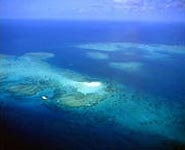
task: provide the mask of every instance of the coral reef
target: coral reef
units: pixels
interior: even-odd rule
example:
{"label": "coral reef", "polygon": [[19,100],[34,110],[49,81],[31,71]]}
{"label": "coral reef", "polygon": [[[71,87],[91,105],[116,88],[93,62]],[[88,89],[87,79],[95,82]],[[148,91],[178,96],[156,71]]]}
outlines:
{"label": "coral reef", "polygon": [[12,92],[10,93],[15,94],[23,96],[33,96],[35,95],[41,90],[39,86],[38,85],[28,84],[17,84],[19,85],[14,85],[8,86],[6,90],[9,92]]}
{"label": "coral reef", "polygon": [[134,72],[140,70],[142,68],[143,64],[139,62],[113,62],[109,63],[109,65],[112,69],[113,68],[121,70],[128,72]]}
{"label": "coral reef", "polygon": [[95,52],[89,52],[85,55],[88,55],[86,56],[93,59],[104,60],[109,59],[109,55],[105,53]]}
{"label": "coral reef", "polygon": [[87,43],[83,44],[75,45],[75,47],[86,50],[92,50],[105,52],[102,54],[97,53],[99,52],[92,53],[94,52],[87,53],[87,56],[94,59],[110,59],[110,57],[104,56],[116,52],[114,51],[118,51],[122,53],[127,56],[134,56],[134,54],[137,54],[137,56],[140,56],[146,59],[157,60],[167,60],[173,55],[185,55],[185,47],[180,45],[173,45],[155,44],[145,44],[137,43],[119,42],[106,42],[102,43]]}
{"label": "coral reef", "polygon": [[[103,100],[106,96],[106,90],[105,92],[106,86],[101,83],[96,81],[88,82],[92,80],[89,77],[78,74],[68,70],[61,70],[53,68],[43,60],[53,57],[55,55],[48,53],[41,52],[37,53],[28,53],[13,60],[11,56],[1,56],[3,61],[0,62],[0,65],[3,70],[0,74],[0,82],[2,82],[4,86],[0,87],[5,91],[13,95],[22,96],[22,97],[27,96],[38,96],[43,99],[43,94],[42,96],[43,91],[47,90],[54,91],[54,95],[50,98],[47,94],[47,92],[44,96],[53,101],[48,101],[59,106],[63,105],[67,107],[88,107],[97,104]],[[6,86],[4,83],[6,78]]]}
{"label": "coral reef", "polygon": [[26,57],[40,60],[44,60],[54,57],[54,54],[52,53],[43,52],[39,52],[33,53],[35,52],[29,52],[31,53],[27,53],[23,55],[24,59]]}
{"label": "coral reef", "polygon": [[102,95],[90,94],[85,94],[87,95],[77,92],[74,94],[63,96],[59,96],[56,101],[58,105],[61,105],[69,107],[88,107],[93,106],[97,104],[102,101],[102,100],[106,97]]}
{"label": "coral reef", "polygon": [[[82,75],[72,71],[61,69],[59,69],[49,65],[45,60],[53,56],[52,54],[38,53],[31,53],[18,57],[1,55],[0,67],[2,71],[0,72],[1,96],[4,94],[8,94],[12,96],[16,95],[24,99],[28,97],[33,97],[42,102],[46,106],[54,106],[60,109],[66,109],[71,108],[75,113],[79,113],[85,110],[90,114],[88,118],[94,120],[95,125],[97,120],[100,122],[110,122],[122,131],[126,129],[142,133],[147,133],[153,135],[159,135],[168,139],[176,140],[185,143],[185,122],[184,118],[185,112],[181,104],[172,103],[164,99],[141,93],[115,82],[108,80],[93,79],[88,76]],[[132,72],[141,69],[142,64],[138,62],[114,62],[109,66],[114,68]],[[73,108],[79,108],[83,108],[78,110]],[[82,120],[86,121],[87,118]],[[82,109],[87,108],[89,109]]]}
{"label": "coral reef", "polygon": [[118,42],[109,42],[105,43],[89,43],[81,44],[74,46],[83,49],[94,50],[105,51],[109,52],[128,49],[134,48],[132,49],[140,49],[145,50],[152,53],[164,52],[169,53],[181,54],[185,54],[185,47],[183,46],[176,45],[172,45],[154,44],[149,44],[151,45],[145,44],[136,43]]}

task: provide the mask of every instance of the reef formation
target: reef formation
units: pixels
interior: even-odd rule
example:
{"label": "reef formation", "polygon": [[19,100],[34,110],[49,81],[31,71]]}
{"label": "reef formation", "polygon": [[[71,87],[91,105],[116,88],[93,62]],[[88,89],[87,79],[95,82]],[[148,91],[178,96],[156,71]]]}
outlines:
{"label": "reef formation", "polygon": [[[46,60],[55,56],[49,53],[40,52],[38,53],[28,53],[18,57],[5,55],[0,55],[0,66],[1,70],[0,75],[0,95],[21,97],[24,101],[28,98],[35,98],[39,101],[40,100],[44,105],[49,106],[53,105],[60,109],[74,109],[77,113],[81,113],[73,108],[81,108],[83,114],[84,108],[91,113],[91,117],[98,118],[108,122],[112,122],[117,127],[142,133],[154,135],[159,135],[165,138],[185,143],[185,112],[183,106],[184,103],[170,102],[162,98],[159,98],[129,89],[128,87],[113,81],[102,79],[95,79],[72,71],[53,67]],[[114,66],[124,69],[131,68],[134,70],[143,65],[140,65],[134,64],[118,64],[114,64]]]}
{"label": "reef formation", "polygon": [[112,68],[113,68],[129,72],[133,72],[138,71],[142,68],[143,64],[139,62],[112,62],[108,65]]}
{"label": "reef formation", "polygon": [[127,49],[136,49],[145,50],[149,52],[150,53],[160,53],[160,52],[176,54],[185,54],[185,47],[180,45],[174,45],[156,44],[144,44],[138,43],[120,42],[105,42],[103,43],[89,43],[79,44],[74,47],[77,47],[83,49],[90,50],[94,50],[108,52],[119,51],[123,51]]}
{"label": "reef formation", "polygon": [[[34,97],[38,97],[42,98],[43,94],[48,97],[48,101],[49,101],[57,105],[71,107],[88,107],[97,104],[105,98],[107,94],[106,89],[106,84],[96,81],[91,81],[91,79],[78,74],[71,71],[65,70],[59,70],[54,68],[50,66],[47,62],[43,61],[49,58],[54,57],[54,55],[49,53],[40,52],[38,53],[26,53],[25,55],[18,57],[3,55],[1,55],[1,59],[0,66],[2,70],[0,74],[0,81],[2,84],[1,90],[12,95],[19,96]],[[53,93],[49,95],[46,93]]]}
{"label": "reef formation", "polygon": [[[106,57],[106,59],[110,59],[112,57],[107,57],[104,55],[107,55],[108,56],[117,52],[121,53],[128,57],[129,56],[133,56],[136,54],[142,57],[147,59],[158,60],[158,59],[163,60],[171,57],[174,55],[185,55],[185,47],[181,45],[174,45],[156,44],[149,44],[122,42],[101,42],[103,43],[97,42],[94,43],[81,43],[83,44],[74,45],[74,47],[88,51],[90,57],[96,59],[104,58]],[[103,52],[104,57],[103,58],[102,54],[98,54],[99,52]],[[94,52],[91,51],[95,51],[94,54],[90,54]]]}
{"label": "reef formation", "polygon": [[109,59],[109,55],[105,53],[97,52],[89,52],[85,55],[88,55],[86,56],[93,59],[104,60]]}

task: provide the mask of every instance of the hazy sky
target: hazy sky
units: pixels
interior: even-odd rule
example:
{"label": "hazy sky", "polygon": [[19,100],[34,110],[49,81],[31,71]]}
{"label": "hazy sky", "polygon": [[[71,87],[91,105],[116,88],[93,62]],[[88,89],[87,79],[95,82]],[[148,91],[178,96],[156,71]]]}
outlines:
{"label": "hazy sky", "polygon": [[0,0],[0,18],[10,18],[15,19],[19,18],[36,19],[56,19],[85,20],[127,20],[145,20],[172,21],[176,21],[180,20],[183,21],[185,17],[185,0]]}

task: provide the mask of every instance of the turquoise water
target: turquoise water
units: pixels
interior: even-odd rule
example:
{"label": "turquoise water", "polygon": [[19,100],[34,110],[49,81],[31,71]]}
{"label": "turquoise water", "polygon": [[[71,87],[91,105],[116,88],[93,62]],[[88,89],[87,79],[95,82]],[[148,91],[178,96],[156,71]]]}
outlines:
{"label": "turquoise water", "polygon": [[184,94],[185,86],[185,43],[184,39],[185,31],[185,24],[155,23],[149,23],[99,22],[81,22],[39,21],[6,21],[1,24],[2,35],[1,33],[0,58],[0,79],[1,85],[0,90],[1,122],[2,137],[5,149],[11,148],[26,149],[127,149],[183,149],[185,144],[185,98]]}

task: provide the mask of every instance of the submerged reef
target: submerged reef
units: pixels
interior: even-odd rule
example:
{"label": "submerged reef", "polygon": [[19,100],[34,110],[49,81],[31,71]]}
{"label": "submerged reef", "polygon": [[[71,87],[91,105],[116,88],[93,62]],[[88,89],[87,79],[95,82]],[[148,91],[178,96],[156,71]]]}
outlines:
{"label": "submerged reef", "polygon": [[104,60],[109,59],[109,55],[105,53],[97,52],[89,52],[85,55],[88,55],[86,56],[93,59]]}
{"label": "submerged reef", "polygon": [[27,96],[33,96],[35,95],[42,90],[42,87],[40,85],[26,84],[21,84],[17,83],[17,85],[11,85],[7,87],[6,88],[7,91],[11,93],[16,95]]}
{"label": "submerged reef", "polygon": [[86,44],[81,44],[74,46],[82,49],[96,50],[103,51],[108,51],[108,52],[120,50],[121,46],[120,48],[120,43],[88,43]]}
{"label": "submerged reef", "polygon": [[155,44],[144,44],[138,43],[120,42],[104,42],[102,43],[87,43],[75,45],[75,47],[86,50],[90,50],[101,51],[109,53],[112,53],[116,51],[122,52],[126,54],[127,55],[132,52],[132,56],[136,51],[143,52],[145,53],[141,56],[148,59],[156,59],[167,58],[174,54],[181,55],[181,54],[185,55],[185,47],[180,45],[173,45]]}
{"label": "submerged reef", "polygon": [[163,52],[170,53],[185,54],[185,47],[183,46],[176,45],[172,45],[154,44],[149,44],[151,45],[145,44],[136,43],[118,42],[107,42],[103,43],[89,43],[81,44],[74,46],[83,49],[92,50],[105,51],[109,52],[121,50],[128,49],[134,49],[134,48],[146,50],[150,52]]}
{"label": "submerged reef", "polygon": [[2,90],[12,95],[23,96],[41,97],[43,92],[47,90],[53,91],[53,96],[49,98],[50,102],[54,103],[61,106],[62,105],[70,107],[84,107],[93,105],[97,104],[105,98],[107,94],[105,90],[107,86],[100,82],[91,81],[91,79],[87,77],[81,75],[77,75],[77,73],[73,73],[69,71],[55,69],[45,62],[43,61],[54,56],[53,54],[41,52],[39,53],[28,53],[15,59],[11,56],[1,56],[2,61],[0,62],[0,66],[3,70],[0,74],[0,81],[3,85]]}
{"label": "submerged reef", "polygon": [[112,62],[108,65],[112,68],[113,68],[129,72],[133,72],[138,71],[142,68],[143,64],[139,62]]}
{"label": "submerged reef", "polygon": [[41,52],[33,53],[35,52],[32,53],[28,53],[24,54],[24,57],[33,58],[33,59],[42,60],[46,60],[55,56],[54,55],[53,53]]}
{"label": "submerged reef", "polygon": [[[22,98],[22,100],[31,99],[36,99],[42,102],[43,105],[49,107],[53,105],[59,109],[69,109],[76,113],[84,113],[82,121],[89,121],[88,124],[96,124],[100,122],[111,122],[114,128],[120,128],[119,132],[129,130],[146,134],[154,135],[158,135],[167,139],[173,140],[185,143],[185,116],[184,103],[172,102],[168,101],[165,99],[156,97],[139,92],[129,88],[125,85],[120,84],[114,81],[106,79],[95,79],[72,71],[53,67],[46,60],[54,56],[53,54],[41,52],[39,53],[28,53],[18,57],[14,56],[0,55],[0,69],[1,67],[0,78],[1,89],[0,96],[14,96]],[[135,62],[129,63],[125,63],[118,64],[113,62],[112,67],[121,69],[134,71],[141,68],[142,64]]]}

